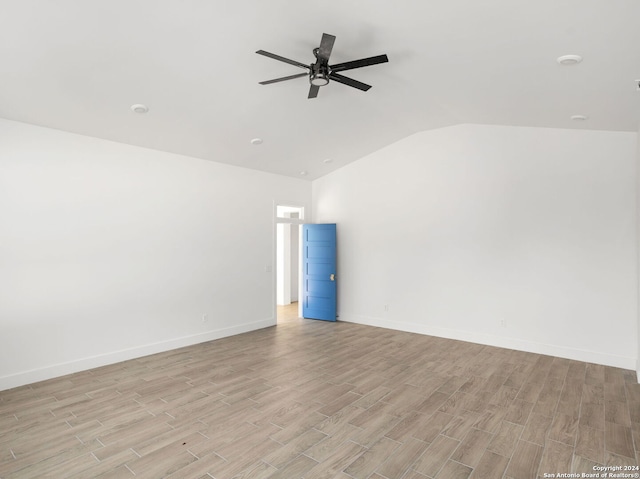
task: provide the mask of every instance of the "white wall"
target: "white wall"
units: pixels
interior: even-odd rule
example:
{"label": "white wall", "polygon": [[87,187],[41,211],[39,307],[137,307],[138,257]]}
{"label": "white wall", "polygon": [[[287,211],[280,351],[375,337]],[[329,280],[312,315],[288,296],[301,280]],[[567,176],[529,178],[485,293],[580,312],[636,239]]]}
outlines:
{"label": "white wall", "polygon": [[311,187],[309,182],[22,124],[0,119],[0,389],[275,324],[274,203],[285,199],[309,204]]}
{"label": "white wall", "polygon": [[334,222],[338,223],[338,288],[341,320],[447,337],[633,369],[637,366],[638,344],[635,178],[636,135],[632,133],[473,125],[461,125],[416,134],[313,182],[314,223]]}
{"label": "white wall", "polygon": [[277,251],[276,259],[277,263],[277,280],[276,297],[278,305],[289,305],[291,301],[291,224],[279,223],[277,226],[277,239],[276,243]]}

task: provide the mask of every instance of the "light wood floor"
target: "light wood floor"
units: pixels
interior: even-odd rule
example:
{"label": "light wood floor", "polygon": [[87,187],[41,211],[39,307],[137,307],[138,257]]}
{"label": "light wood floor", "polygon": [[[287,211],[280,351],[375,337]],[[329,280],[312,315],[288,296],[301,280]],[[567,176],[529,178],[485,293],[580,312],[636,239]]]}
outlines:
{"label": "light wood floor", "polygon": [[340,322],[334,323],[297,319],[294,313],[284,311],[278,326],[0,392],[0,478],[254,478],[289,479],[348,478],[368,479],[536,478],[548,473],[592,472],[595,465],[637,465],[640,442],[640,387],[631,371],[551,357]]}

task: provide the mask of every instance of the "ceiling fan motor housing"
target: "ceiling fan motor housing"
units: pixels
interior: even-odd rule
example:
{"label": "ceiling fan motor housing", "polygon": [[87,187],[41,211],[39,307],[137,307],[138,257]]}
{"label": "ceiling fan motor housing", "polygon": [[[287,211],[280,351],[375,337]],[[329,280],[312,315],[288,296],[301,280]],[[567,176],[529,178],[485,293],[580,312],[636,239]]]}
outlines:
{"label": "ceiling fan motor housing", "polygon": [[310,65],[309,81],[311,85],[320,86],[324,86],[328,84],[329,80],[330,70],[328,64],[323,64],[320,59],[314,64]]}

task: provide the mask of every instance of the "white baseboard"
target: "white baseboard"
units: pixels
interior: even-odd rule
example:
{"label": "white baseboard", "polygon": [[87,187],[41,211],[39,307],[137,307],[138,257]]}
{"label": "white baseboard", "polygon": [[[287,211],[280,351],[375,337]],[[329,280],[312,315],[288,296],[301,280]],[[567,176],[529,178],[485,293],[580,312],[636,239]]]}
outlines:
{"label": "white baseboard", "polygon": [[0,391],[66,375],[94,368],[113,364],[124,361],[188,346],[256,330],[276,325],[275,317],[250,323],[168,340],[84,358],[72,361],[49,366],[0,377]]}
{"label": "white baseboard", "polygon": [[340,320],[342,321],[408,332],[493,346],[546,355],[632,370],[637,369],[640,383],[640,360],[637,361],[635,357],[628,357],[561,346],[540,343],[519,339],[465,331],[461,331],[424,325],[413,323],[393,321],[359,315],[340,313]]}

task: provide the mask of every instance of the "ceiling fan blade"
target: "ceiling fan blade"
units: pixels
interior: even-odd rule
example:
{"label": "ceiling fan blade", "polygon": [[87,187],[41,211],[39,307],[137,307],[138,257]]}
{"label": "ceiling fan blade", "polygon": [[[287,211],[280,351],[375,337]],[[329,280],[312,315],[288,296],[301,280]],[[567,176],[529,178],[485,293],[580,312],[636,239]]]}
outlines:
{"label": "ceiling fan blade", "polygon": [[330,66],[331,71],[337,72],[349,70],[368,66],[383,63],[388,62],[388,58],[386,54],[353,61],[346,62]]}
{"label": "ceiling fan blade", "polygon": [[329,76],[330,79],[349,86],[365,91],[370,90],[371,86],[353,79],[337,74],[332,72]]}
{"label": "ceiling fan blade", "polygon": [[311,85],[309,90],[308,99],[315,98],[317,97],[320,87],[316,85]]}
{"label": "ceiling fan blade", "polygon": [[318,52],[318,57],[326,62],[328,62],[331,54],[336,37],[329,34],[323,33],[323,34]]}
{"label": "ceiling fan blade", "polygon": [[266,81],[259,82],[259,84],[264,85],[280,82],[289,80],[308,76],[308,73],[301,73],[297,74]]}
{"label": "ceiling fan blade", "polygon": [[257,50],[256,53],[267,57],[287,63],[308,70],[310,69],[309,65],[306,65],[297,61],[288,59],[284,57],[264,51],[265,50]]}

